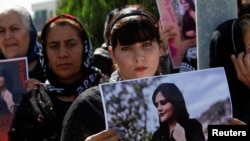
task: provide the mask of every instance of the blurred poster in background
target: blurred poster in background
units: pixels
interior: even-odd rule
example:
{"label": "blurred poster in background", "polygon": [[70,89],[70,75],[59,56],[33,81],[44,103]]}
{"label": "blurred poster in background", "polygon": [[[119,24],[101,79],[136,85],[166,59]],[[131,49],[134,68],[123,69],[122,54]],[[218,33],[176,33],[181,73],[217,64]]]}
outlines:
{"label": "blurred poster in background", "polygon": [[1,96],[0,97],[0,141],[6,141],[8,140],[7,135],[13,116],[16,107],[19,103],[21,99],[21,94],[24,94],[26,91],[25,81],[28,79],[28,71],[27,58],[25,57],[20,57],[22,58],[8,59],[0,60],[0,92]]}

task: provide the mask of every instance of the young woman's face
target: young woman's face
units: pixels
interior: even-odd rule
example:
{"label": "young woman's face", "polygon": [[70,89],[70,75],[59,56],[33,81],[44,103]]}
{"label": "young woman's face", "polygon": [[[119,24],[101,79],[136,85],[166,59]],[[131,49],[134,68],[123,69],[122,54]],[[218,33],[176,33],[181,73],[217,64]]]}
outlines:
{"label": "young woman's face", "polygon": [[116,48],[114,49],[116,50],[111,50],[111,54],[114,61],[118,66],[120,75],[123,81],[124,80],[133,79],[145,77],[154,76],[158,67],[159,62],[159,58],[161,54],[161,50],[160,47],[154,39],[153,41],[147,40],[149,41],[140,42],[130,45],[123,46],[118,43]]}
{"label": "young woman's face", "polygon": [[174,109],[173,105],[169,102],[168,103],[160,91],[156,96],[155,101],[157,109],[161,122],[166,122],[170,120],[173,113],[173,109]]}
{"label": "young woman's face", "polygon": [[29,46],[30,38],[30,34],[29,32],[23,23],[21,19],[16,12],[10,12],[6,14],[0,14],[0,48],[2,52],[6,58],[12,58],[23,57],[27,54]]}
{"label": "young woman's face", "polygon": [[245,49],[247,53],[250,53],[250,29],[248,29],[243,35],[243,40]]}
{"label": "young woman's face", "polygon": [[78,35],[76,29],[68,25],[60,26],[58,25],[51,28],[47,35],[46,47],[47,57],[48,55],[49,64],[54,73],[55,73],[60,81],[64,83],[69,83],[73,82],[81,77],[81,73],[80,71],[82,63],[83,53],[83,44],[80,37]]}

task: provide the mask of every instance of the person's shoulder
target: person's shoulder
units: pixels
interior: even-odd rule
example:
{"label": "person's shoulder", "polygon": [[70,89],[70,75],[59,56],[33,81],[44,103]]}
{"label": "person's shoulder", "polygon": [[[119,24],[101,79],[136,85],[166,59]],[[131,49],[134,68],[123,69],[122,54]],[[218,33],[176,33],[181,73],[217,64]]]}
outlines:
{"label": "person's shoulder", "polygon": [[193,127],[195,127],[199,126],[200,128],[201,124],[198,120],[194,118],[189,118],[191,119],[188,119],[187,123]]}
{"label": "person's shoulder", "polygon": [[86,95],[90,95],[95,94],[100,92],[99,87],[98,85],[91,87],[82,92],[80,95],[84,94],[86,97]]}
{"label": "person's shoulder", "polygon": [[156,141],[160,140],[161,137],[162,139],[162,135],[159,128],[153,133],[152,137],[152,141]]}
{"label": "person's shoulder", "polygon": [[99,100],[100,94],[99,86],[98,85],[96,86],[91,87],[84,91],[79,95],[77,99],[97,99],[98,98]]}
{"label": "person's shoulder", "polygon": [[188,122],[193,123],[201,123],[196,119],[194,118],[190,118],[188,121]]}
{"label": "person's shoulder", "polygon": [[228,29],[232,27],[232,24],[238,19],[236,18],[232,18],[234,19],[229,19],[219,24],[216,28],[216,30],[223,31],[225,30],[228,31]]}
{"label": "person's shoulder", "polygon": [[84,108],[85,110],[90,111],[87,109],[102,109],[102,101],[100,93],[98,86],[94,86],[82,92],[75,100],[72,104],[70,109],[72,109],[69,111],[73,112],[71,111],[79,111],[77,110],[83,111]]}

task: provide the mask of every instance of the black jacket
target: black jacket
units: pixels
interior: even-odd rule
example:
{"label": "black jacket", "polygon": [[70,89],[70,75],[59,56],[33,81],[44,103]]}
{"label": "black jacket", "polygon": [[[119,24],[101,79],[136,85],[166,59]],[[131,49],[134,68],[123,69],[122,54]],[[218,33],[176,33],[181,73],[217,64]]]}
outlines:
{"label": "black jacket", "polygon": [[62,122],[65,114],[72,102],[65,102],[57,99],[55,94],[47,91],[47,88],[40,84],[39,88],[23,95],[22,101],[20,103],[17,107],[14,118],[12,122],[11,127],[9,131],[9,141],[45,141],[43,140],[50,141],[60,141],[60,137],[62,126]]}

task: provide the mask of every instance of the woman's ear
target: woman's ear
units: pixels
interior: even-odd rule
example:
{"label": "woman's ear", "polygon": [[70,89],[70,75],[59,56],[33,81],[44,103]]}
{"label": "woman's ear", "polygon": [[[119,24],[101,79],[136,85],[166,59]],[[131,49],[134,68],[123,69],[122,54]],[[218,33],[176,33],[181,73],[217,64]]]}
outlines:
{"label": "woman's ear", "polygon": [[112,47],[113,46],[108,46],[108,50],[110,55],[111,55],[113,63],[113,67],[112,65],[113,70],[117,70],[118,68],[118,67],[115,60],[114,51]]}
{"label": "woman's ear", "polygon": [[108,47],[108,51],[112,58],[113,60],[114,58],[114,53],[112,48],[113,47],[109,45]]}

